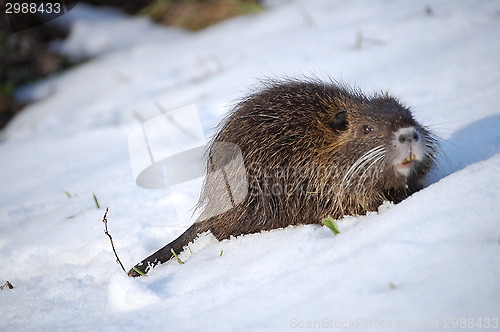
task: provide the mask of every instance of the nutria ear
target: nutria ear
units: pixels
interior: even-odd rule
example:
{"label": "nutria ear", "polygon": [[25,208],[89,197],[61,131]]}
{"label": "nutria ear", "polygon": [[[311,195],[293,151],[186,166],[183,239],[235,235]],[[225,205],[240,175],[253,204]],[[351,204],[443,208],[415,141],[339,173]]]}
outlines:
{"label": "nutria ear", "polygon": [[332,129],[339,134],[344,131],[348,128],[347,114],[347,110],[342,110],[335,114],[334,120],[329,123]]}

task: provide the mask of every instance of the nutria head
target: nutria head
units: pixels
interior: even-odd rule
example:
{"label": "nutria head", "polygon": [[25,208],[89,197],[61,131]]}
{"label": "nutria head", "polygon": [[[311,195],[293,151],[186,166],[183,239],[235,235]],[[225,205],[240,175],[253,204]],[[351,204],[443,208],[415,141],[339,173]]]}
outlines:
{"label": "nutria head", "polygon": [[346,108],[334,113],[333,120],[329,123],[334,134],[332,146],[336,151],[342,151],[341,163],[345,169],[343,180],[343,186],[353,186],[352,180],[356,181],[356,187],[363,185],[373,185],[380,189],[392,189],[399,188],[404,189],[410,186],[418,186],[418,183],[429,170],[433,164],[436,151],[436,141],[427,129],[418,123],[413,117],[409,109],[393,98],[387,95],[383,95],[368,99],[353,98]]}

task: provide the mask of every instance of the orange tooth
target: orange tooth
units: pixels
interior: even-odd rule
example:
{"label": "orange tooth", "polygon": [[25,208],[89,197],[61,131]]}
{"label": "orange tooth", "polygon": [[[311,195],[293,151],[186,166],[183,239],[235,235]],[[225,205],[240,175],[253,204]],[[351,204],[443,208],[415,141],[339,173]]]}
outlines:
{"label": "orange tooth", "polygon": [[406,164],[416,159],[416,157],[413,153],[409,153],[411,154],[404,160],[403,160],[402,164]]}

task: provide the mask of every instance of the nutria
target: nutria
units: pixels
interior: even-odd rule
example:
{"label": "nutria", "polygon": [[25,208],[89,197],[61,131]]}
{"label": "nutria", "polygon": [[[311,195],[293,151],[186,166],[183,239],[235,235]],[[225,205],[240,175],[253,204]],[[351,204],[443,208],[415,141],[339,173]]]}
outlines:
{"label": "nutria", "polygon": [[[235,236],[301,224],[321,224],[321,220],[328,216],[338,219],[345,215],[357,215],[376,210],[385,200],[399,202],[422,188],[422,179],[434,165],[438,148],[435,138],[426,128],[415,121],[409,109],[392,97],[385,93],[367,97],[359,91],[334,82],[285,80],[267,82],[262,89],[250,95],[237,104],[222,124],[208,148],[207,174],[198,206],[204,209],[197,221],[179,237],[144,260],[128,272],[130,276],[139,276],[139,271],[144,274],[152,267],[173,258],[172,251],[178,253],[201,233],[209,231],[220,241]],[[242,167],[224,168],[237,155],[242,156]],[[231,142],[234,149],[223,146],[220,142]],[[245,181],[235,181],[242,174]],[[235,200],[234,195],[240,195],[241,199]]]}

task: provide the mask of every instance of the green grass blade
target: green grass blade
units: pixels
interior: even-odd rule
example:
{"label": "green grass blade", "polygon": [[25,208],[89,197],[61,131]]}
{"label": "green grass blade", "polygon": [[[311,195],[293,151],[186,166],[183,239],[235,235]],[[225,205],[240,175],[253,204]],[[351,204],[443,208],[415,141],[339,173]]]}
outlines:
{"label": "green grass blade", "polygon": [[331,229],[334,234],[336,235],[340,233],[341,233],[340,229],[333,218],[331,216],[327,216],[329,217],[323,219],[322,222],[324,225]]}

